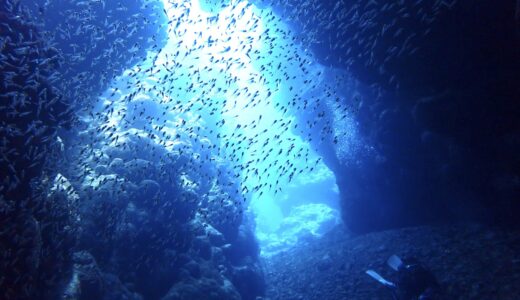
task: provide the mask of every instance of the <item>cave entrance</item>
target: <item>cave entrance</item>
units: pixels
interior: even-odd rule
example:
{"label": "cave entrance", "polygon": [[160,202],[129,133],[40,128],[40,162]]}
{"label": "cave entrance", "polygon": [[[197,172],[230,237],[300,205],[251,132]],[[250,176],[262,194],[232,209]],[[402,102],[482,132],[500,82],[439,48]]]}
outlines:
{"label": "cave entrance", "polygon": [[[339,201],[339,194],[334,175],[320,159],[313,172],[300,174],[287,183],[284,189],[277,194],[261,195],[255,193],[252,197],[250,208],[255,218],[256,234],[260,247],[262,256],[269,256],[293,247],[297,247],[299,242],[310,239],[319,237],[340,223],[340,218],[338,205]],[[314,153],[309,155],[311,161],[319,160],[319,156]]]}
{"label": "cave entrance", "polygon": [[[333,173],[329,170],[306,137],[307,132],[300,130],[305,126],[298,115],[307,108],[299,105],[323,80],[324,67],[316,63],[311,53],[295,42],[290,29],[269,9],[261,9],[246,1],[210,1],[188,0],[177,2],[163,0],[169,21],[167,45],[154,63],[158,65],[168,65],[170,58],[165,53],[184,58],[173,67],[183,66],[176,79],[176,84],[189,87],[185,93],[173,96],[184,100],[189,112],[183,113],[182,124],[189,123],[201,128],[197,133],[200,139],[207,139],[217,146],[212,149],[212,159],[227,164],[234,177],[239,178],[241,185],[239,192],[246,202],[248,212],[255,218],[257,236],[263,254],[268,255],[292,247],[303,238],[320,235],[339,222],[338,203],[338,191]],[[318,114],[309,107],[307,112]]]}

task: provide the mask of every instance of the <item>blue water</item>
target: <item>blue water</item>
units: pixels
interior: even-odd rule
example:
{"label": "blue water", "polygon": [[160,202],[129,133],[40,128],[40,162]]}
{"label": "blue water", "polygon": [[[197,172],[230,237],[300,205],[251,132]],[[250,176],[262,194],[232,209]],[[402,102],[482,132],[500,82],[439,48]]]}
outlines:
{"label": "blue water", "polygon": [[[156,143],[174,154],[183,143],[190,143],[203,156],[209,155],[211,160],[227,162],[241,180],[242,193],[248,204],[248,209],[255,217],[256,231],[261,247],[282,249],[296,243],[298,235],[325,233],[320,229],[321,223],[339,224],[338,193],[333,173],[323,164],[319,155],[306,140],[302,130],[298,130],[294,120],[297,109],[290,106],[290,100],[308,95],[309,86],[302,82],[306,80],[312,81],[317,91],[322,85],[324,67],[319,65],[307,51],[300,46],[290,43],[292,32],[270,9],[259,9],[244,1],[219,9],[218,13],[211,13],[201,7],[197,1],[183,1],[172,5],[164,1],[169,20],[183,20],[170,23],[165,46],[157,52],[149,52],[146,60],[125,71],[112,82],[110,88],[100,97],[99,110],[104,121],[96,125],[104,128],[106,133],[121,137],[110,145],[117,148],[125,143],[125,133],[130,131],[134,134],[154,134]],[[186,139],[181,142],[162,140],[160,136],[181,134]],[[120,127],[142,111],[146,112],[134,122],[130,121],[130,129]],[[126,99],[139,88],[152,91],[135,93],[131,102]],[[276,32],[267,40],[260,34],[267,31]],[[108,115],[105,111],[107,107],[114,108]],[[165,82],[161,79],[169,77],[175,79]],[[283,167],[289,169],[280,177]],[[149,117],[152,121],[142,120],[143,116]],[[288,227],[284,222],[296,222]],[[137,70],[150,70],[143,74]],[[329,139],[331,134],[321,134]],[[296,172],[291,176],[293,167]]]}
{"label": "blue water", "polygon": [[[449,295],[438,299],[487,297],[483,276],[467,279],[463,272],[475,274],[467,257],[446,258],[446,253],[458,253],[482,242],[514,240],[518,190],[518,88],[518,2],[469,4],[461,1],[371,1],[145,0],[111,1],[4,0],[0,6],[0,299],[164,299],[260,300],[267,299],[341,299],[350,294],[356,299],[385,299],[410,292],[395,273],[403,270],[396,261],[427,261],[435,272],[420,278],[439,278]],[[503,253],[493,253],[494,265],[509,263],[507,270],[517,270],[517,257],[497,246]],[[406,299],[416,299],[427,288],[439,288],[435,279]],[[495,226],[513,231],[513,235],[492,235]],[[389,257],[394,273],[383,271]],[[424,246],[422,232],[433,232]],[[474,261],[485,261],[476,248]],[[505,286],[501,295],[515,293]],[[459,235],[469,239],[458,246]],[[501,287],[505,277],[494,276]],[[447,228],[462,221],[471,224]]]}

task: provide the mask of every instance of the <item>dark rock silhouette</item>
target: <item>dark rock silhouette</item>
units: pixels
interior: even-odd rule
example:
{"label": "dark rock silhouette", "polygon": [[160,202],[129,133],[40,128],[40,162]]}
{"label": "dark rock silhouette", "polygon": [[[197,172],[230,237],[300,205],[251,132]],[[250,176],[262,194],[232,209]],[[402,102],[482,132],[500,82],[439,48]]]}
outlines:
{"label": "dark rock silhouette", "polygon": [[[515,21],[516,1],[482,1],[478,3],[463,0],[451,2],[379,1],[375,2],[357,1],[334,2],[306,1],[306,8],[291,9],[293,1],[274,1],[278,11],[284,16],[289,17],[302,36],[310,35],[309,43],[319,61],[327,65],[342,68],[350,72],[364,94],[361,107],[355,111],[355,118],[359,125],[360,135],[374,149],[362,151],[352,162],[336,154],[332,143],[318,146],[328,165],[335,173],[341,193],[343,218],[348,227],[357,232],[363,232],[403,226],[453,220],[477,220],[486,222],[518,225],[520,160],[518,155],[520,148],[520,43]],[[344,24],[340,28],[328,24]],[[346,99],[348,105],[356,100]]]}

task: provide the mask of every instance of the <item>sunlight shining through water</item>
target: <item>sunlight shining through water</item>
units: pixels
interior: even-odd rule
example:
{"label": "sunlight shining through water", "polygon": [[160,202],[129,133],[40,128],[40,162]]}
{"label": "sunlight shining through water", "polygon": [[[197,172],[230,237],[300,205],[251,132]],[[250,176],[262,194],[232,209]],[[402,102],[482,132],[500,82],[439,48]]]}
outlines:
{"label": "sunlight shining through water", "polygon": [[[297,126],[288,104],[293,99],[304,96],[309,87],[309,81],[320,85],[322,69],[308,52],[287,38],[292,32],[268,9],[259,9],[246,1],[234,1],[220,9],[217,13],[202,9],[198,1],[163,1],[169,19],[167,44],[157,53],[149,53],[147,61],[126,71],[103,96],[113,93],[122,97],[136,91],[123,84],[132,79],[139,88],[131,103],[120,101],[113,106],[135,115],[144,107],[151,116],[151,130],[157,134],[183,137],[181,141],[171,139],[160,145],[169,151],[178,152],[183,143],[190,143],[189,138],[198,136],[202,144],[192,146],[200,151],[200,156],[207,155],[217,162],[229,163],[242,180],[242,191],[255,217],[258,238],[263,252],[281,250],[296,243],[298,236],[323,234],[320,225],[330,226],[339,222],[338,212],[327,205],[338,203],[338,194],[334,176],[307,142],[298,135]],[[107,124],[121,127],[123,117],[113,113]],[[181,129],[183,123],[191,125],[187,132]],[[159,83],[158,78],[168,78],[167,74],[172,74],[169,80]],[[118,142],[124,142],[125,137],[122,133]],[[261,33],[270,31],[268,39]],[[158,83],[162,92],[156,93]],[[140,73],[150,68],[152,72]],[[288,70],[285,74],[278,70]]]}

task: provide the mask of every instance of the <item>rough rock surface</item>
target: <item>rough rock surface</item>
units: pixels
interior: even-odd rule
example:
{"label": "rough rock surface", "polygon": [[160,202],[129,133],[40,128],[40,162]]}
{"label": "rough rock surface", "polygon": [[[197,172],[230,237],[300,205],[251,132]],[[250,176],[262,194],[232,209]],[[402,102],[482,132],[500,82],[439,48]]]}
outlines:
{"label": "rough rock surface", "polygon": [[386,260],[393,254],[403,257],[415,257],[432,271],[440,283],[446,299],[519,299],[520,291],[516,283],[520,278],[520,233],[469,224],[461,224],[441,227],[417,227],[353,236],[340,226],[320,239],[310,240],[303,246],[271,257],[264,262],[268,287],[266,298],[270,300],[282,299],[286,300],[329,299],[393,299],[387,289],[364,273],[368,269],[373,269],[389,280],[395,280],[396,275],[386,264]]}
{"label": "rough rock surface", "polygon": [[[514,0],[500,1],[487,0],[476,3],[467,0],[443,1],[324,1],[312,0],[302,4],[298,1],[271,1],[286,20],[295,24],[320,62],[347,70],[357,83],[357,96],[347,87],[339,88],[338,95],[346,105],[356,105],[352,113],[357,126],[358,136],[367,146],[352,157],[341,157],[340,146],[349,147],[351,141],[345,138],[316,145],[330,169],[334,171],[340,191],[343,220],[352,231],[363,232],[449,220],[476,220],[492,223],[513,224],[518,217],[520,190],[520,123],[518,119],[520,112],[520,41],[518,31],[518,7]],[[326,113],[337,128],[341,125]]]}
{"label": "rough rock surface", "polygon": [[[263,294],[263,275],[257,264],[258,248],[251,228],[238,210],[241,206],[234,206],[235,211],[229,211],[226,206],[210,206],[207,197],[223,197],[227,194],[213,192],[219,188],[215,183],[195,172],[201,162],[195,159],[194,150],[186,145],[182,154],[170,152],[159,146],[152,138],[143,135],[139,138],[131,137],[122,141],[124,146],[108,145],[102,137],[88,144],[87,149],[70,172],[84,174],[77,177],[80,198],[90,200],[83,203],[80,208],[83,224],[83,228],[78,248],[88,250],[97,262],[100,272],[105,272],[126,288],[94,290],[108,300],[107,293],[123,292],[147,299],[252,299]],[[210,171],[223,166],[205,164],[205,168]],[[88,130],[94,132],[98,129],[94,126]],[[219,222],[227,215],[227,222]],[[242,271],[245,276],[235,276]],[[82,138],[90,138],[87,133]]]}
{"label": "rough rock surface", "polygon": [[55,288],[67,281],[72,269],[71,249],[75,244],[76,226],[73,213],[68,204],[68,195],[64,190],[50,192],[50,186],[56,173],[52,166],[60,150],[55,139],[59,128],[68,128],[71,120],[71,111],[68,102],[61,97],[50,83],[50,78],[56,69],[58,52],[42,40],[35,25],[29,21],[28,14],[15,2],[3,0],[0,4],[1,59],[0,66],[0,102],[2,107],[0,111],[0,154],[0,295],[0,299],[26,299],[35,294],[40,295],[41,299],[57,297]]}
{"label": "rough rock surface", "polygon": [[[157,299],[175,294],[192,299],[197,295],[177,293],[181,284],[184,291],[204,290],[215,299],[252,299],[263,294],[263,277],[257,263],[258,249],[250,225],[244,226],[241,206],[234,206],[234,210],[227,210],[228,205],[212,207],[208,204],[210,189],[216,191],[211,197],[222,197],[229,193],[194,170],[203,167],[192,148],[186,146],[183,154],[167,152],[147,134],[133,135],[124,146],[114,144],[93,119],[94,113],[85,114],[65,100],[73,98],[76,104],[89,112],[90,104],[99,100],[94,96],[120,71],[149,49],[159,47],[158,37],[152,35],[150,40],[142,40],[143,36],[161,29],[152,18],[148,1],[26,1],[33,11],[26,13],[19,1],[0,1],[1,55],[0,69],[2,108],[0,112],[1,131],[0,188],[0,294],[1,299]],[[121,18],[125,12],[132,16],[131,25],[126,26],[109,18]],[[236,189],[236,178],[229,178],[226,189]],[[45,40],[47,34],[55,36],[53,47],[49,47]],[[204,168],[214,170],[225,167],[207,163]],[[245,289],[250,279],[255,288],[251,290]],[[132,49],[131,43],[139,44],[139,49]],[[29,20],[47,21],[39,25]],[[98,60],[83,60],[94,55]],[[98,18],[88,20],[89,13]]]}

